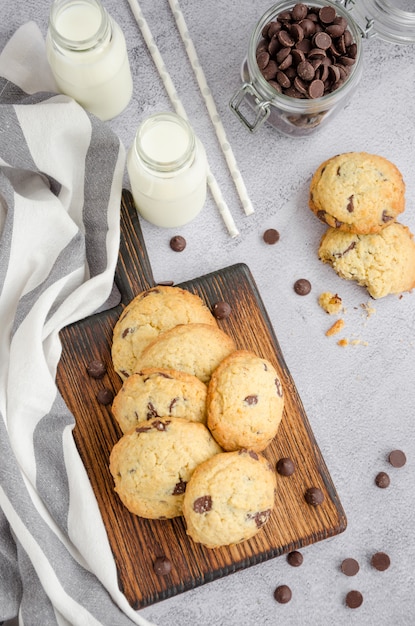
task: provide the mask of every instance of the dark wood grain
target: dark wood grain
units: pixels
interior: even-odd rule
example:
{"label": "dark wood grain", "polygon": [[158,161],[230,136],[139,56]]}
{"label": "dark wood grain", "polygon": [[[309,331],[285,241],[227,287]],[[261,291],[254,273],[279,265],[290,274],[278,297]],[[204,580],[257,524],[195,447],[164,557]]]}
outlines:
{"label": "dark wood grain", "polygon": [[[264,453],[274,466],[280,457],[290,457],[296,463],[296,472],[290,477],[277,476],[278,485],[275,509],[268,523],[254,538],[241,544],[212,550],[192,542],[187,536],[182,518],[163,521],[146,520],[130,514],[115,494],[108,464],[111,449],[122,433],[112,417],[110,407],[99,404],[96,399],[97,392],[104,386],[116,393],[122,384],[112,367],[110,352],[113,327],[125,305],[138,293],[155,284],[130,192],[124,192],[121,210],[121,230],[120,255],[116,273],[116,282],[122,295],[122,302],[112,310],[98,314],[63,329],[61,336],[63,349],[57,375],[58,386],[76,421],[74,437],[97,499],[117,567],[120,587],[133,607],[139,608],[249,566],[340,533],[346,529],[346,517],[318,446],[254,280],[247,266],[238,264],[184,283],[180,286],[201,296],[210,307],[219,300],[227,301],[232,306],[232,316],[219,322],[222,328],[234,338],[238,347],[250,350],[270,360],[278,370],[285,392],[284,416],[277,436]],[[94,359],[103,360],[107,366],[107,375],[98,381],[87,376],[86,366]],[[319,486],[326,498],[321,506],[313,507],[305,503],[304,492],[310,486]],[[161,578],[152,571],[155,557],[165,555],[172,561],[172,572]]]}

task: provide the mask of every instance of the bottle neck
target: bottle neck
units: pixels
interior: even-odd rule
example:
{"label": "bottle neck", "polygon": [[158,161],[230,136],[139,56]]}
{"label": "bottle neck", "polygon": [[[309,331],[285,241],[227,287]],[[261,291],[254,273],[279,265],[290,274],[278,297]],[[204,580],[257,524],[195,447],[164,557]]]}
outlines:
{"label": "bottle neck", "polygon": [[176,174],[188,168],[194,161],[196,149],[196,142],[194,133],[187,121],[175,113],[163,112],[151,116],[142,123],[137,132],[134,144],[136,156],[149,171],[160,175],[171,175]]}
{"label": "bottle neck", "polygon": [[76,52],[85,52],[107,43],[111,38],[112,31],[110,18],[105,9],[98,0],[54,0],[49,14],[49,33],[55,45],[61,49]]}

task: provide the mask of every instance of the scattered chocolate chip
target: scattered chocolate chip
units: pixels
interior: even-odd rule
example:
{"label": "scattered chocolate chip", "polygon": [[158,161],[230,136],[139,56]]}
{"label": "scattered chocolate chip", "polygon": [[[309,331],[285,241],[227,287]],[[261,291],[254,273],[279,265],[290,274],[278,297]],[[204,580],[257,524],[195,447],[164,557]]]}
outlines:
{"label": "scattered chocolate chip", "polygon": [[295,469],[295,465],[293,461],[289,458],[288,457],[284,457],[284,458],[279,459],[276,465],[277,472],[281,475],[284,476],[290,476],[294,473]]}
{"label": "scattered chocolate chip", "polygon": [[380,571],[384,571],[389,568],[390,564],[390,558],[386,553],[382,552],[377,552],[372,556],[371,560],[371,564],[376,570]]}
{"label": "scattered chocolate chip", "polygon": [[99,390],[96,396],[97,399],[100,404],[106,405],[111,404],[114,398],[114,394],[112,390],[105,388]]}
{"label": "scattered chocolate chip", "polygon": [[159,557],[157,557],[153,564],[153,568],[155,573],[160,576],[164,576],[169,574],[171,571],[172,567],[171,562],[167,557],[163,556]]}
{"label": "scattered chocolate chip", "polygon": [[390,483],[390,478],[388,474],[384,472],[379,472],[375,478],[375,482],[378,487],[383,489],[389,487]]}
{"label": "scattered chocolate chip", "polygon": [[347,593],[345,600],[347,607],[354,609],[359,607],[361,606],[363,602],[363,598],[362,594],[358,591],[356,590],[352,590]]}
{"label": "scattered chocolate chip", "polygon": [[256,395],[251,395],[246,397],[245,397],[243,402],[249,406],[252,406],[257,404],[258,402],[258,396]]}
{"label": "scattered chocolate chip", "polygon": [[404,466],[406,463],[406,456],[404,452],[400,450],[395,450],[391,451],[388,457],[389,462],[392,466],[396,468],[400,468]]}
{"label": "scattered chocolate chip", "polygon": [[212,308],[212,312],[215,318],[219,319],[223,319],[228,318],[231,312],[231,307],[228,303],[223,301],[219,301],[214,304]]}
{"label": "scattered chocolate chip", "polygon": [[97,360],[93,360],[88,364],[87,368],[87,372],[92,378],[97,379],[102,379],[105,374],[107,370],[105,364],[101,361]]}
{"label": "scattered chocolate chip", "polygon": [[292,596],[291,588],[286,585],[280,585],[275,589],[274,593],[274,597],[277,602],[283,604],[287,603],[291,600]]}
{"label": "scattered chocolate chip", "polygon": [[185,238],[179,235],[175,236],[170,239],[170,247],[173,251],[180,252],[184,250],[186,246],[186,242]]}
{"label": "scattered chocolate chip", "polygon": [[291,551],[287,556],[287,562],[293,567],[298,567],[302,565],[303,561],[303,555],[298,551]]}
{"label": "scattered chocolate chip", "polygon": [[341,571],[347,576],[353,576],[357,574],[360,568],[359,564],[355,559],[351,558],[347,558],[342,561],[341,566]]}
{"label": "scattered chocolate chip", "polygon": [[270,228],[264,232],[263,237],[264,242],[268,244],[272,245],[278,242],[280,238],[280,234],[279,233],[276,229]]}
{"label": "scattered chocolate chip", "polygon": [[306,279],[298,279],[294,284],[294,291],[299,295],[304,296],[309,294],[311,290],[311,283]]}
{"label": "scattered chocolate chip", "polygon": [[318,506],[322,504],[324,500],[324,495],[320,488],[314,487],[312,487],[307,489],[304,495],[306,502],[312,506]]}
{"label": "scattered chocolate chip", "polygon": [[198,498],[193,502],[193,508],[196,513],[201,514],[202,514],[211,510],[212,506],[212,499],[210,495],[206,495]]}

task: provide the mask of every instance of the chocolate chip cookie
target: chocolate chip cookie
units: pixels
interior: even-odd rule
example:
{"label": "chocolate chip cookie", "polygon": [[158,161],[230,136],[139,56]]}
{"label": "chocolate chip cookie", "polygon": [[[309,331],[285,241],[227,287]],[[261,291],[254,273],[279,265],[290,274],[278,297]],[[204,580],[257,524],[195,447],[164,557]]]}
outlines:
{"label": "chocolate chip cookie", "polygon": [[157,417],[178,417],[206,424],[206,406],[207,386],[196,377],[185,372],[160,368],[148,368],[133,374],[125,380],[112,405],[112,412],[124,434],[138,423]]}
{"label": "chocolate chip cookie", "polygon": [[233,339],[215,325],[199,323],[191,323],[174,326],[175,327],[159,335],[157,339],[145,348],[137,361],[137,369],[141,370],[148,367],[164,368],[177,370],[186,372],[195,376],[205,383],[209,381],[213,370],[218,366],[220,362],[236,349]]}
{"label": "chocolate chip cookie", "polygon": [[182,514],[182,504],[187,484],[196,467],[211,457],[221,452],[220,448],[204,425],[179,418],[155,418],[149,421],[141,423],[124,435],[113,447],[110,457],[110,470],[114,480],[116,492],[129,511],[139,516],[151,519],[173,518]]}
{"label": "chocolate chip cookie", "polygon": [[342,231],[361,234],[375,233],[390,225],[405,208],[405,184],[401,173],[396,166],[384,157],[363,152],[350,152],[335,156],[321,164],[312,177],[309,194],[309,206],[319,219],[331,227]]}
{"label": "chocolate chip cookie", "polygon": [[412,234],[408,228],[400,223],[394,222],[376,234],[369,234],[365,235],[342,232],[330,227],[321,239],[318,255],[322,261],[331,265],[338,275],[342,278],[355,281],[360,285],[366,287],[370,295],[376,299],[386,296],[412,290],[415,286],[415,243]]}
{"label": "chocolate chip cookie", "polygon": [[144,348],[161,334],[179,324],[196,323],[202,323],[217,327],[217,321],[200,297],[182,288],[171,286],[158,286],[139,294],[127,305],[116,324],[113,331],[112,358],[115,370],[120,376],[124,380],[138,369],[137,362]]}
{"label": "chocolate chip cookie", "polygon": [[266,448],[276,434],[282,417],[284,402],[282,385],[274,366],[267,360],[247,350],[238,350],[223,360],[213,373],[208,388],[207,404],[208,410],[208,426],[214,437],[223,448],[228,451],[247,448],[260,452]]}
{"label": "chocolate chip cookie", "polygon": [[253,451],[241,450],[233,452],[224,452],[213,456],[195,469],[188,483],[184,497],[183,510],[188,535],[194,540],[210,548],[239,543],[252,537],[259,532],[269,519],[274,506],[276,485],[275,472],[265,457]]}

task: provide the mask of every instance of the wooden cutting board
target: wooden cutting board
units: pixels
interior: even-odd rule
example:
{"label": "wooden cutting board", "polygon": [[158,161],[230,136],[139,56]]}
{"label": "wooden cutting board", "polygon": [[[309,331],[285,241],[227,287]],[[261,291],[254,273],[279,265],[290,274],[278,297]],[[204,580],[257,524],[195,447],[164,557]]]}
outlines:
{"label": "wooden cutting board", "polygon": [[[233,337],[238,348],[248,349],[270,360],[277,369],[285,391],[285,410],[277,437],[264,453],[273,465],[282,457],[289,457],[296,463],[296,472],[290,477],[277,476],[278,489],[275,509],[268,523],[253,539],[237,545],[212,550],[194,543],[187,537],[183,518],[161,521],[143,519],[129,513],[113,490],[113,481],[107,466],[112,447],[122,434],[111,413],[111,408],[98,403],[96,395],[101,388],[110,388],[116,394],[122,383],[112,367],[110,352],[113,327],[125,305],[139,292],[154,286],[154,280],[131,194],[124,190],[121,209],[121,238],[116,283],[122,295],[122,302],[112,310],[97,314],[65,328],[61,333],[63,349],[57,375],[58,386],[76,421],[74,437],[97,499],[117,567],[120,588],[132,606],[137,609],[252,565],[335,535],[346,529],[346,517],[316,441],[252,275],[245,264],[237,264],[179,285],[198,295],[211,307],[216,301],[227,301],[232,307],[232,315],[218,324]],[[94,359],[105,361],[108,371],[102,380],[91,379],[86,372],[87,365]],[[323,505],[311,507],[304,499],[304,491],[311,486],[320,487],[325,495]],[[172,563],[171,573],[163,578],[153,572],[153,561],[164,554]]]}

